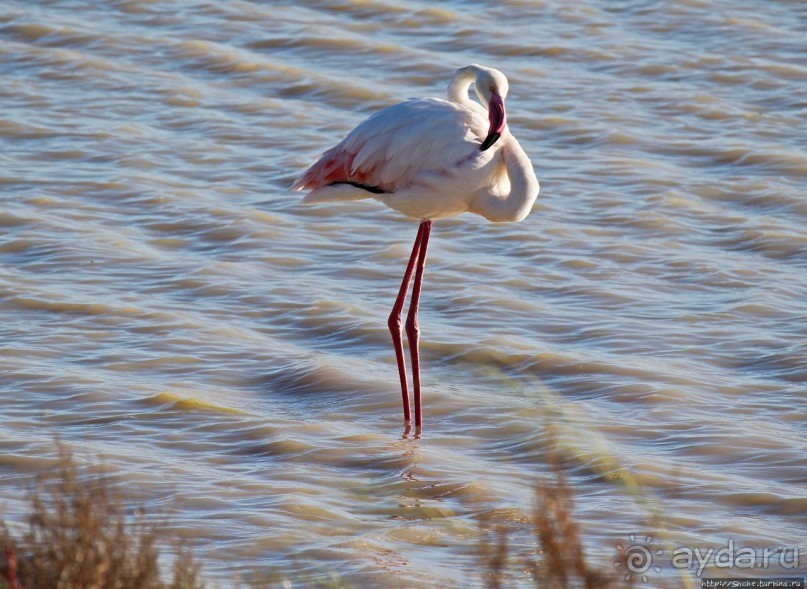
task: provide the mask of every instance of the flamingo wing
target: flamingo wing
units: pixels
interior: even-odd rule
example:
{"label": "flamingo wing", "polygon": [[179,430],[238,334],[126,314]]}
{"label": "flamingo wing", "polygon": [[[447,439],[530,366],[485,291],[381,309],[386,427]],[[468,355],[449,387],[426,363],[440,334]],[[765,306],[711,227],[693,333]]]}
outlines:
{"label": "flamingo wing", "polygon": [[477,149],[484,135],[486,122],[484,115],[459,104],[435,98],[409,100],[379,111],[361,123],[338,144],[323,154],[291,187],[297,190],[314,190],[335,184],[350,184],[368,191],[367,196],[380,192],[394,192],[408,186],[420,174],[426,172],[440,172],[457,163]]}

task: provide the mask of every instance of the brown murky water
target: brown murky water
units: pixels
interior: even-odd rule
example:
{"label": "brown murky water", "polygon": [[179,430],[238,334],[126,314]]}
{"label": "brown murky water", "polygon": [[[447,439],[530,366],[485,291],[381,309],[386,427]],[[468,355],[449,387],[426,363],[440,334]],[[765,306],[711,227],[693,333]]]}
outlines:
{"label": "brown murky water", "polygon": [[[802,547],[798,566],[724,570],[710,564],[703,576],[804,574],[807,567],[807,383],[807,4],[800,1],[546,2],[517,0],[424,2],[305,1],[294,3],[111,0],[102,2],[5,2],[0,9],[0,397],[0,502],[8,520],[23,519],[19,485],[54,457],[53,434],[81,454],[102,453],[122,478],[143,487],[155,507],[179,498],[178,527],[196,543],[211,578],[229,579],[232,571],[262,570],[322,578],[335,571],[345,582],[364,587],[466,587],[480,584],[471,564],[480,514],[518,521],[531,507],[533,483],[548,472],[549,441],[555,439],[568,460],[591,555],[608,562],[652,514],[664,521],[663,552],[646,575],[694,584],[698,571],[670,565],[674,547]],[[369,113],[409,96],[441,95],[454,68],[473,62],[496,66],[510,77],[509,125],[535,163],[543,190],[531,217],[519,224],[494,225],[468,215],[435,224],[422,308],[426,430],[422,439],[403,439],[396,369],[386,323],[417,225],[373,202],[303,208],[287,189],[297,174]]]}

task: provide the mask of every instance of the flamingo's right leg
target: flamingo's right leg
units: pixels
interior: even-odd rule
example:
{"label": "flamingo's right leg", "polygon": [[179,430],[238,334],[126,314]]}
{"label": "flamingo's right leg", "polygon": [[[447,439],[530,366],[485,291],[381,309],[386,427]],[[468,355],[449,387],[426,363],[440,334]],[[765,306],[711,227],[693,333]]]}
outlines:
{"label": "flamingo's right leg", "polygon": [[388,325],[391,333],[396,355],[402,393],[404,416],[405,421],[409,422],[411,418],[405,360],[402,339],[402,312],[412,275],[420,255],[421,243],[425,225],[421,224],[418,231],[398,295],[388,320]]}

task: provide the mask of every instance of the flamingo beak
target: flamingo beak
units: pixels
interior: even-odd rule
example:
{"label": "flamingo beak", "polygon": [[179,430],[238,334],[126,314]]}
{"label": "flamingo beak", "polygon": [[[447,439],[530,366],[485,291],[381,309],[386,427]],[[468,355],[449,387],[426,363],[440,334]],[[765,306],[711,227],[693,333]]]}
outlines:
{"label": "flamingo beak", "polygon": [[480,147],[480,151],[484,151],[494,145],[501,135],[506,125],[506,116],[504,102],[502,98],[497,92],[493,91],[489,105],[489,120],[490,124],[488,134]]}

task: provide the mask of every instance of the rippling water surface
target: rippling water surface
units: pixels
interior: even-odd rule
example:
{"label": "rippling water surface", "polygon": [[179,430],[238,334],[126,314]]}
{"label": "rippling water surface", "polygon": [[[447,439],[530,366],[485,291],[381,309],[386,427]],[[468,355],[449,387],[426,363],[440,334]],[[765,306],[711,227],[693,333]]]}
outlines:
{"label": "rippling water surface", "polygon": [[[802,1],[722,0],[537,2],[519,0],[426,2],[307,1],[292,3],[109,0],[102,2],[5,2],[0,9],[0,377],[0,488],[6,520],[24,519],[18,487],[54,457],[53,434],[82,455],[102,453],[119,476],[145,490],[154,506],[178,503],[177,526],[196,544],[211,579],[254,570],[322,578],[334,571],[356,587],[478,586],[473,564],[479,516],[519,524],[530,511],[535,482],[548,475],[551,440],[558,444],[577,494],[576,508],[592,558],[606,563],[656,516],[664,531],[664,547],[799,546],[807,528],[807,401],[807,126],[807,9]],[[287,189],[297,174],[369,113],[410,96],[441,95],[454,68],[473,62],[499,67],[511,79],[508,112],[511,128],[533,160],[543,189],[532,215],[522,223],[495,225],[469,214],[435,224],[421,312],[426,426],[422,439],[404,438],[395,363],[386,323],[417,225],[372,201],[304,208]],[[654,578],[695,579],[669,565]],[[526,535],[511,539],[515,552],[530,550]],[[802,544],[800,572],[807,570],[807,548]],[[711,568],[706,575],[746,573]]]}

